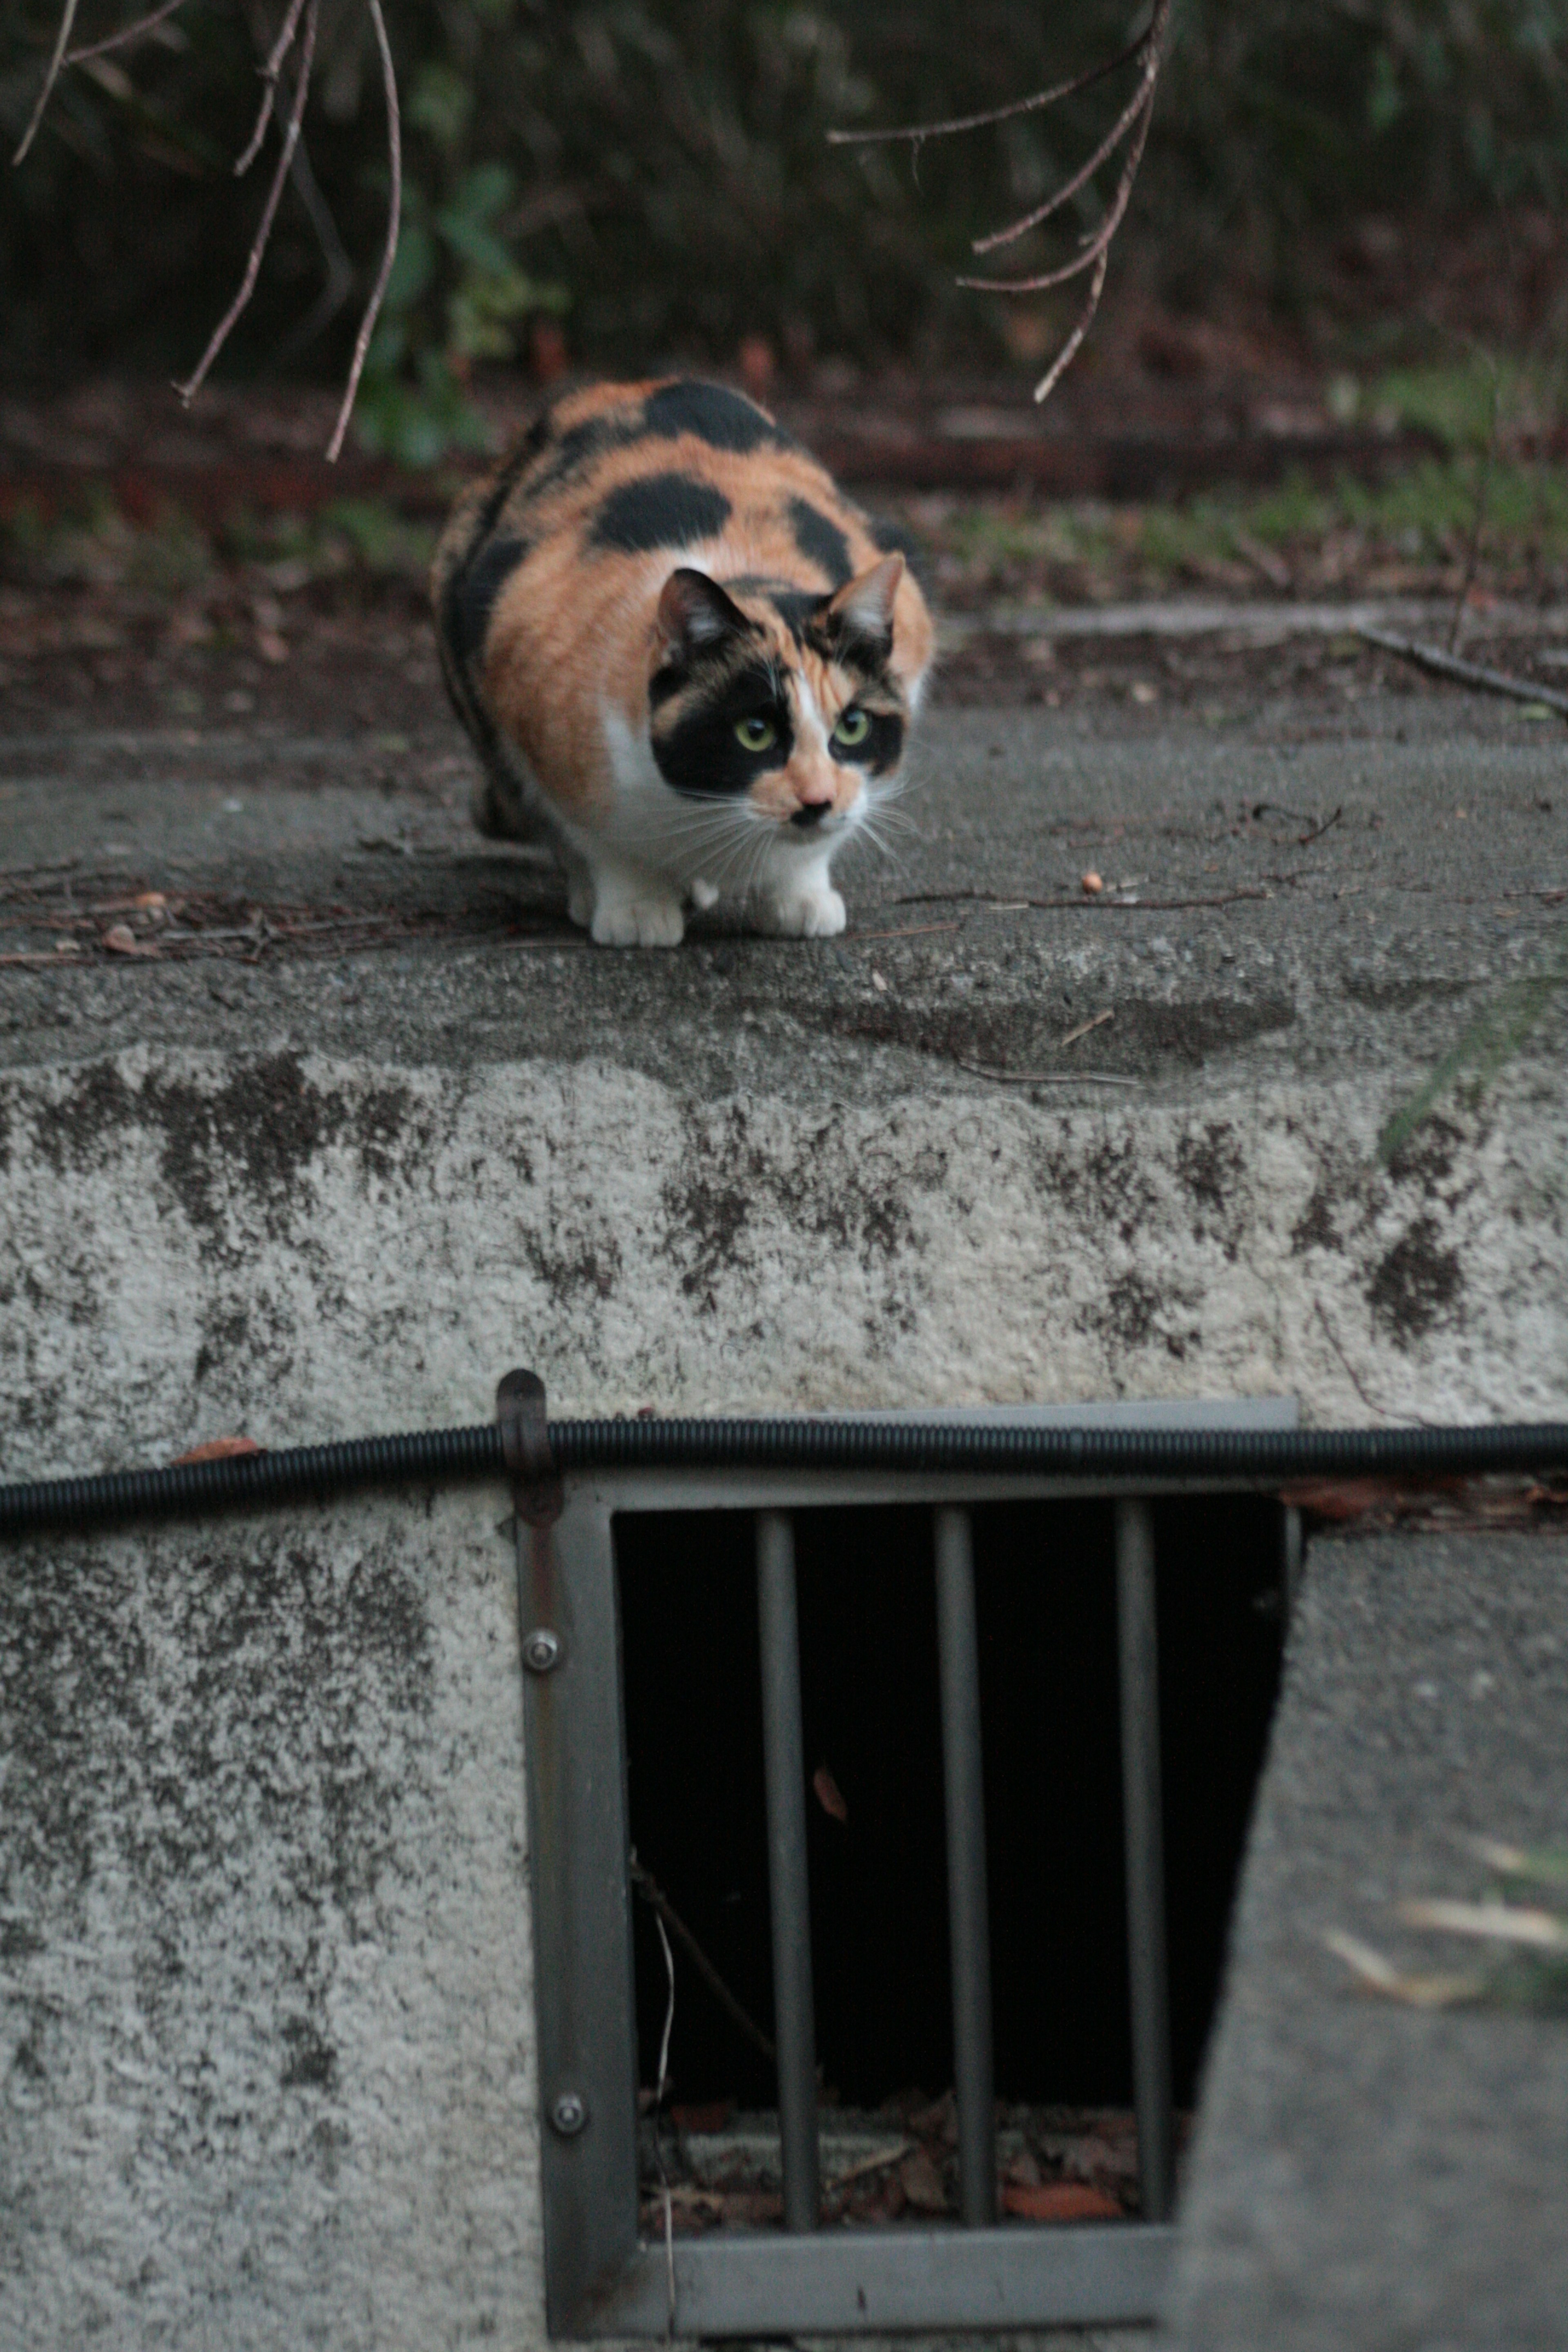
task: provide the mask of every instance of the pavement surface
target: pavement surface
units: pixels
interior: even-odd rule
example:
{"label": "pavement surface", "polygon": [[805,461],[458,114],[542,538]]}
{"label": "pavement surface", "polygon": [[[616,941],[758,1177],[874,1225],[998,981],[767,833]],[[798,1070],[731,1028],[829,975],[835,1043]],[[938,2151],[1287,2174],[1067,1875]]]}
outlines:
{"label": "pavement surface", "polygon": [[[676,953],[594,950],[565,922],[562,885],[542,854],[485,845],[468,825],[468,754],[434,691],[394,729],[364,714],[306,734],[244,725],[126,732],[65,724],[0,739],[0,950],[45,959],[0,968],[0,1063],[23,1066],[153,1042],[234,1049],[286,1034],[322,1050],[442,1063],[604,1054],[686,1091],[720,1093],[766,1074],[799,1098],[974,1086],[964,1064],[1200,1091],[1222,1073],[1420,1072],[1448,1049],[1489,993],[1562,958],[1568,883],[1568,735],[1458,691],[1364,698],[1337,709],[1268,685],[1286,663],[1253,654],[1198,710],[1140,707],[1137,652],[1125,677],[1088,710],[938,708],[920,734],[889,857],[858,847],[841,864],[851,930],[835,942],[763,942],[720,916],[697,920]],[[101,937],[118,922],[154,947],[159,925],[125,902],[148,890],[202,898],[156,958],[106,951]],[[1560,1057],[1563,1015],[1552,1012],[1525,1050]],[[1114,1018],[1067,1047],[1065,1033],[1108,1009]],[[74,958],[55,951],[65,916],[78,920]],[[273,918],[270,939],[244,935],[256,908]],[[1079,887],[1090,869],[1108,886],[1093,905]]]}
{"label": "pavement surface", "polygon": [[1482,2347],[1543,2352],[1568,2343],[1568,2231],[1563,2227],[1563,2182],[1568,2171],[1568,2019],[1503,2003],[1427,2011],[1362,1992],[1323,1937],[1347,1931],[1413,1973],[1468,1973],[1489,1948],[1401,1926],[1398,1904],[1438,1895],[1475,1899],[1486,1887],[1474,1841],[1561,1846],[1568,1798],[1563,1728],[1568,1704],[1568,1539],[1558,1534],[1321,1540],[1312,1544],[1233,1927],[1231,1955],[1184,2200],[1173,2322],[1176,2342],[1197,2352],[1458,2352]]}

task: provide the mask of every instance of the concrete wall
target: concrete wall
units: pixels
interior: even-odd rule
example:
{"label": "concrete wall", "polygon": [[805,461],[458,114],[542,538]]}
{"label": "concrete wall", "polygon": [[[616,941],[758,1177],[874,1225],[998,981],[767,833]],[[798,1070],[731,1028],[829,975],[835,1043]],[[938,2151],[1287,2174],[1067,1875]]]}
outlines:
{"label": "concrete wall", "polygon": [[1568,1411],[1568,1106],[1556,1070],[1523,1062],[1474,1111],[1446,1105],[1390,1171],[1375,1156],[1390,1088],[1363,1077],[1105,1096],[1058,1109],[1005,1092],[894,1095],[857,1104],[748,1092],[705,1099],[605,1063],[482,1066],[471,1071],[138,1051],[110,1061],[18,1073],[0,1085],[0,1335],[11,1476],[161,1458],[201,1436],[239,1428],[269,1444],[490,1417],[498,1373],[521,1361],[542,1371],[557,1411],[870,1405],[1295,1393],[1307,1419],[1546,1417]]}
{"label": "concrete wall", "polygon": [[[560,1412],[1296,1393],[1309,1420],[1565,1413],[1567,1105],[1552,1067],[1521,1061],[1476,1110],[1448,1104],[1392,1171],[1374,1157],[1389,1087],[1366,1076],[1262,1078],[1078,1098],[891,1084],[826,1098],[815,1079],[708,1096],[604,1062],[408,1066],[143,1047],[112,1059],[20,1070],[0,1086],[0,1342],[7,1477],[164,1460],[199,1438],[242,1430],[270,1444],[489,1418],[500,1370],[534,1365]],[[4,1559],[0,1937],[5,2125],[0,2166],[0,2347],[383,2352],[541,2338],[517,1628],[499,1490],[26,1548]]]}
{"label": "concrete wall", "polygon": [[8,2352],[174,2346],[183,2352],[391,2352],[534,2344],[542,2335],[521,1719],[511,1547],[494,1532],[505,1495],[474,1490],[99,1540],[40,1540],[5,1553],[0,1651],[4,1781],[0,1789],[0,2345]]}

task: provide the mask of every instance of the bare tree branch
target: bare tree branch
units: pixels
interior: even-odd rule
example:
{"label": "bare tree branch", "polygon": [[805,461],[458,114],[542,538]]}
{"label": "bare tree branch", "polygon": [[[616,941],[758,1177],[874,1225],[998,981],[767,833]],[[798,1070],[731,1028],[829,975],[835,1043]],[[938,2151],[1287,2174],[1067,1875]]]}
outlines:
{"label": "bare tree branch", "polygon": [[1143,51],[1151,38],[1152,25],[1111,59],[1044,92],[975,114],[927,124],[879,130],[829,129],[826,135],[827,143],[837,145],[909,142],[919,143],[929,138],[945,136],[989,126],[1029,112],[1042,110],[1103,79]]}
{"label": "bare tree branch", "polygon": [[1081,239],[1083,249],[1073,260],[1051,271],[1023,278],[1003,280],[962,277],[956,283],[973,289],[1019,293],[1042,290],[1066,281],[1089,268],[1108,248],[1127,208],[1152,115],[1152,91],[1143,103],[1143,111],[1127,155],[1112,202],[1097,228]]}
{"label": "bare tree branch", "polygon": [[390,193],[387,235],[379,273],[359,331],[346,388],[335,428],[326,454],[328,463],[335,463],[340,454],[374,326],[384,299],[397,248],[401,210],[402,176],[400,113],[395,71],[380,0],[367,0],[381,55],[386,103]]}
{"label": "bare tree branch", "polygon": [[1109,247],[1125,215],[1148,135],[1173,0],[1152,0],[1151,16],[1143,32],[1110,60],[1045,92],[984,112],[942,121],[880,131],[832,131],[826,135],[833,144],[899,140],[917,142],[990,125],[1048,106],[1095,83],[1136,58],[1143,60],[1138,88],[1113,127],[1084,164],[1044,203],[1009,226],[973,242],[976,254],[990,252],[1041,225],[1078,194],[1126,140],[1128,143],[1114,195],[1097,228],[1079,239],[1081,250],[1066,265],[1027,278],[1004,280],[963,277],[956,283],[972,289],[1014,294],[1041,291],[1092,270],[1088,299],[1068,338],[1034,392],[1037,403],[1046,400],[1079,349],[1099,306],[1107,276]]}
{"label": "bare tree branch", "polygon": [[63,66],[72,67],[129,44],[147,35],[185,4],[185,0],[162,0],[162,5],[131,25],[94,43],[71,49],[64,56]]}
{"label": "bare tree branch", "polygon": [[64,61],[79,0],[65,0],[55,46],[44,81],[24,134],[12,160],[14,165],[20,165],[27,153],[42,119]]}
{"label": "bare tree branch", "polygon": [[1098,169],[1119,146],[1150,100],[1159,65],[1158,53],[1152,53],[1152,68],[1147,62],[1136,93],[1100,147],[1061,187],[1044,203],[1011,225],[973,243],[973,251],[984,254],[1017,238],[1043,222],[1069,201],[1091,179]]}
{"label": "bare tree branch", "polygon": [[319,18],[319,0],[306,0],[304,32],[298,84],[277,167],[239,289],[229,308],[216,328],[194,373],[185,381],[174,386],[183,404],[188,407],[233,328],[250,300],[299,137],[308,92]]}
{"label": "bare tree branch", "polygon": [[282,26],[260,70],[264,84],[264,91],[257,121],[249,142],[234,166],[236,176],[243,176],[259,152],[275,106],[279,79],[284,58],[293,42],[304,0],[291,0]]}

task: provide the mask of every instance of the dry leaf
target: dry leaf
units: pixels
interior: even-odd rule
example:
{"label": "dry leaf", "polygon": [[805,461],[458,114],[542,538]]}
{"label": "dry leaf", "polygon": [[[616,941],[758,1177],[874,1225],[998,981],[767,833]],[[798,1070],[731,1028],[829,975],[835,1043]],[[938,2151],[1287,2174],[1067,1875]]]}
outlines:
{"label": "dry leaf", "polygon": [[155,956],[159,951],[153,942],[139,940],[127,925],[116,924],[102,934],[102,944],[114,953],[133,956]]}
{"label": "dry leaf", "polygon": [[813,1790],[825,1812],[840,1822],[847,1822],[848,1819],[847,1806],[828,1767],[823,1763],[814,1773],[812,1782]]}
{"label": "dry leaf", "polygon": [[1365,1988],[1412,2006],[1439,2008],[1480,1998],[1486,1988],[1477,1979],[1441,1976],[1411,1976],[1403,1974],[1379,1952],[1339,1930],[1330,1930],[1324,1936],[1325,1946],[1349,1965]]}
{"label": "dry leaf", "polygon": [[203,1443],[174,1458],[174,1466],[260,1454],[265,1450],[258,1443],[244,1436],[234,1435],[221,1437]]}
{"label": "dry leaf", "polygon": [[1078,2182],[1054,2182],[1036,2186],[1010,2183],[1004,2188],[1001,2200],[1004,2211],[1015,2217],[1037,2221],[1060,2222],[1096,2220],[1121,2220],[1123,2216],[1121,2205],[1103,2190]]}
{"label": "dry leaf", "polygon": [[1546,1951],[1568,1951],[1568,1926],[1550,1913],[1498,1904],[1478,1905],[1441,1899],[1408,1902],[1400,1906],[1400,1916],[1407,1925],[1422,1928],[1507,1941]]}
{"label": "dry leaf", "polygon": [[915,2210],[931,2213],[946,2211],[948,2201],[941,2174],[930,2156],[922,2148],[910,2156],[900,2168],[899,2179],[905,2199]]}

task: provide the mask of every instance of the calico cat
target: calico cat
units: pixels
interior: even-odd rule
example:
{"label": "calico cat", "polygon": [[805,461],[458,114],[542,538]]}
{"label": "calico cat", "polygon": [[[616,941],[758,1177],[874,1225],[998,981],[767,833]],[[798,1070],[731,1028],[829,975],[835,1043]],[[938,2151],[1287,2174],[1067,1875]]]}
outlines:
{"label": "calico cat", "polygon": [[819,466],[749,399],[709,383],[671,379],[575,391],[545,411],[490,476],[460,499],[437,551],[431,583],[437,636],[448,692],[485,764],[473,811],[483,833],[553,841],[567,868],[570,916],[602,944],[678,945],[687,904],[707,908],[722,895],[743,903],[755,928],[784,936],[830,936],[845,927],[845,904],[828,878],[831,861],[890,788],[930,663],[934,634],[924,600],[899,550],[886,550]]}

